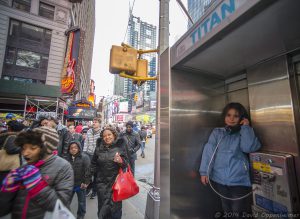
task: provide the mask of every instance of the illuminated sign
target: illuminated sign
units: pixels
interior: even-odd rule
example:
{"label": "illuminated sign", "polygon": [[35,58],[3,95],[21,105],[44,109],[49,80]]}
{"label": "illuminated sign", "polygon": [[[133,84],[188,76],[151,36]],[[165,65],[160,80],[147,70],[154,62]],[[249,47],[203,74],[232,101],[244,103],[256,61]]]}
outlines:
{"label": "illuminated sign", "polygon": [[63,69],[61,75],[61,92],[64,94],[68,94],[75,93],[77,92],[76,79],[81,77],[80,76],[80,64],[81,62],[79,58],[80,54],[80,46],[81,34],[80,29],[76,29],[69,32],[68,39],[66,55],[65,57]]}
{"label": "illuminated sign", "polygon": [[85,103],[77,103],[76,105],[77,107],[81,107],[90,108],[90,105]]}
{"label": "illuminated sign", "polygon": [[71,107],[69,107],[68,110],[68,118],[79,119],[89,119],[91,120],[96,117],[96,109],[90,108]]}
{"label": "illuminated sign", "polygon": [[91,102],[93,107],[95,106],[95,95],[91,93],[88,98],[88,101]]}

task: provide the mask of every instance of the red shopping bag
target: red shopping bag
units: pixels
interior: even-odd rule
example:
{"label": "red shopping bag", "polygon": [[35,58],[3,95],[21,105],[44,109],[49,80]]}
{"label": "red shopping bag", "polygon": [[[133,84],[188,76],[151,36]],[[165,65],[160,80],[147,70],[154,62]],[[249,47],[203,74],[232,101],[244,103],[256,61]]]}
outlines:
{"label": "red shopping bag", "polygon": [[124,173],[122,169],[123,168],[120,168],[119,173],[112,187],[113,193],[112,198],[114,202],[116,202],[124,200],[129,198],[135,195],[139,192],[139,188],[137,184],[131,171],[131,169],[129,165],[128,166],[127,171]]}

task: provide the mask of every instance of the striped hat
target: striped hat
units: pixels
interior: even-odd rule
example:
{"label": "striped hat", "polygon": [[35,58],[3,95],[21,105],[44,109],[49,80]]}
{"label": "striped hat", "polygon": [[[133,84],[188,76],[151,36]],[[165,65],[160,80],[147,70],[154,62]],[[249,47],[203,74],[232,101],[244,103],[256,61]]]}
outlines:
{"label": "striped hat", "polygon": [[44,126],[40,126],[42,127],[34,128],[33,130],[34,132],[38,132],[38,133],[42,134],[41,139],[46,147],[47,149],[47,153],[52,154],[53,151],[58,149],[57,148],[59,143],[59,136],[56,130],[52,128]]}

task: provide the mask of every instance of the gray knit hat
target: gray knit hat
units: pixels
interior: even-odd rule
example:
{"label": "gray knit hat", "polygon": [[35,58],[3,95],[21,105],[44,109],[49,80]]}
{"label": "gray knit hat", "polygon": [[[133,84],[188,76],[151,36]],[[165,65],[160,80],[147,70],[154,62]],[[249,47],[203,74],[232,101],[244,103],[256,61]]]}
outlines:
{"label": "gray knit hat", "polygon": [[58,149],[57,148],[59,143],[59,136],[56,130],[52,128],[44,126],[40,126],[42,127],[34,128],[33,130],[34,132],[38,132],[38,133],[42,134],[41,139],[42,140],[44,145],[45,145],[47,149],[47,153],[52,154],[53,151]]}

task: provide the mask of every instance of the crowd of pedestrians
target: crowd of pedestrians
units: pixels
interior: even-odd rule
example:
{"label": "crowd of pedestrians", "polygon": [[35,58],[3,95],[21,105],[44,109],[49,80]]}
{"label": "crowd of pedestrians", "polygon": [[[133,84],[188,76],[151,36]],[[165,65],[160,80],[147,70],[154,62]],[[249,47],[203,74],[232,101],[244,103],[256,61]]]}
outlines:
{"label": "crowd of pedestrians", "polygon": [[98,219],[120,219],[122,215],[122,202],[113,202],[112,197],[112,186],[119,172],[119,168],[125,169],[129,164],[134,175],[138,149],[142,148],[141,156],[145,157],[144,151],[147,134],[143,128],[138,132],[134,131],[134,123],[130,121],[126,123],[126,128],[123,132],[119,127],[108,125],[102,127],[100,118],[94,118],[91,127],[86,127],[81,124],[64,126],[54,117],[42,117],[38,121],[34,121],[29,128],[14,119],[7,123],[7,127],[1,128],[0,139],[0,154],[1,158],[0,169],[0,217],[10,214],[12,218],[29,218],[40,219],[44,218],[45,213],[53,211],[58,198],[68,209],[76,192],[78,202],[77,219],[84,219],[86,212],[86,197],[93,199],[97,197],[98,201]]}

